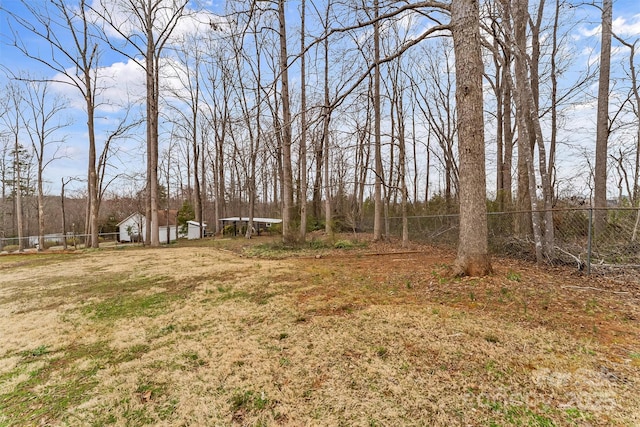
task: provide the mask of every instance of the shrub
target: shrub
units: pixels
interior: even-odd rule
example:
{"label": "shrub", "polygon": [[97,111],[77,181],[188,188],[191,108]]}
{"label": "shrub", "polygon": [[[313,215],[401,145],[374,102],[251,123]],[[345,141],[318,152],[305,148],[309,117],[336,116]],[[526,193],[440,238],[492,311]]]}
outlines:
{"label": "shrub", "polygon": [[184,200],[182,207],[178,210],[177,217],[177,221],[179,228],[179,233],[186,234],[188,230],[188,226],[187,222],[195,219],[195,211],[193,207],[189,202],[190,201]]}
{"label": "shrub", "polygon": [[271,233],[282,233],[282,224],[280,223],[276,224],[271,224],[268,228],[267,226],[267,231]]}
{"label": "shrub", "polygon": [[11,252],[15,251],[19,249],[19,246],[17,245],[7,245],[3,247],[3,249],[4,251]]}
{"label": "shrub", "polygon": [[60,244],[57,240],[45,240],[44,245],[44,249],[48,249],[54,246],[56,246]]}
{"label": "shrub", "polygon": [[349,240],[338,240],[334,245],[335,248],[338,249],[349,249],[354,247],[355,246],[354,243]]}
{"label": "shrub", "polygon": [[232,225],[225,225],[223,229],[223,235],[228,235],[233,236],[234,234],[234,226]]}

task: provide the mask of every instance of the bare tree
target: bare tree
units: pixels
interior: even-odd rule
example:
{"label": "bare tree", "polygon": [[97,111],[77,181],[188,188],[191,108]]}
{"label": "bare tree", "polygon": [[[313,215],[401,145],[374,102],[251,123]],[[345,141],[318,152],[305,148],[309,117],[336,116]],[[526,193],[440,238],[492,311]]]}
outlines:
{"label": "bare tree", "polygon": [[278,0],[278,16],[280,48],[280,70],[282,113],[282,151],[283,173],[282,230],[284,242],[290,242],[294,240],[292,227],[293,189],[293,181],[291,151],[292,140],[290,99],[289,90],[288,63],[285,9],[285,0]]}
{"label": "bare tree", "polygon": [[158,146],[160,79],[160,62],[163,51],[169,42],[172,34],[181,18],[187,5],[188,0],[135,0],[112,2],[101,0],[99,4],[92,9],[102,20],[107,27],[125,40],[125,46],[119,46],[115,38],[105,37],[112,49],[138,64],[145,71],[146,93],[147,175],[146,232],[145,241],[152,246],[159,246],[158,197]]}
{"label": "bare tree", "polygon": [[233,61],[227,59],[223,52],[217,52],[205,65],[205,77],[207,82],[204,86],[208,102],[203,105],[204,115],[207,126],[213,133],[213,153],[210,166],[213,174],[212,178],[214,183],[214,206],[215,232],[221,232],[219,219],[223,217],[226,207],[226,157],[225,148],[228,138],[231,119],[230,107],[232,100],[232,82],[234,76],[231,70]]}
{"label": "bare tree", "polygon": [[[65,192],[65,188],[70,182],[78,180],[78,178],[73,177],[65,179],[64,176],[61,180],[61,221],[63,241],[63,248],[65,251],[68,249],[67,234],[67,227],[65,205],[65,201],[66,197]],[[75,247],[75,240],[74,245]]]}
{"label": "bare tree", "polygon": [[633,156],[632,177],[630,181],[627,185],[627,190],[633,206],[640,206],[640,200],[639,194],[640,188],[640,184],[639,180],[640,176],[640,87],[638,79],[638,72],[635,61],[638,45],[640,38],[630,42],[614,34],[617,41],[629,49],[628,64],[628,68],[627,72],[630,82],[630,92],[629,96],[632,114],[635,119],[635,148]]}
{"label": "bare tree", "polygon": [[301,20],[300,39],[301,62],[300,63],[300,103],[300,148],[299,152],[300,164],[300,238],[303,243],[306,239],[307,219],[307,145],[307,118],[306,79],[306,45],[305,41],[306,37],[306,28],[305,24],[306,16],[306,0],[301,0],[300,11]]}
{"label": "bare tree", "polygon": [[[324,101],[322,109],[322,143],[323,151],[322,155],[324,171],[324,187],[325,209],[324,211],[325,231],[328,234],[332,233],[332,217],[331,208],[332,204],[331,197],[330,174],[330,126],[332,111],[330,104],[330,72],[329,61],[330,63],[329,37],[325,37],[323,44],[324,51],[323,66],[323,77],[324,81],[323,87]],[[328,2],[326,7],[324,23],[329,26],[330,2]]]}
{"label": "bare tree", "polygon": [[59,158],[60,148],[66,138],[58,137],[57,133],[68,126],[70,122],[59,116],[68,106],[67,100],[62,97],[50,94],[50,84],[46,81],[26,82],[25,99],[27,110],[22,118],[26,132],[31,142],[32,150],[36,160],[37,186],[38,234],[38,251],[45,250],[45,238],[44,173],[49,164]]}
{"label": "bare tree", "polygon": [[503,35],[505,29],[502,23],[502,16],[500,2],[488,2],[490,25],[485,26],[486,33],[490,35],[490,39],[485,43],[492,54],[492,60],[494,71],[494,76],[487,76],[487,80],[491,86],[495,96],[496,156],[497,163],[496,172],[496,198],[498,209],[502,211],[510,207],[512,203],[512,180],[511,173],[513,158],[514,138],[512,114],[512,91],[510,73],[512,62],[511,50]]}
{"label": "bare tree", "polygon": [[444,170],[444,196],[448,211],[450,209],[458,192],[459,182],[459,168],[456,153],[456,145],[458,128],[456,117],[454,73],[451,57],[452,47],[447,40],[433,42],[437,45],[430,48],[425,47],[423,51],[423,65],[416,73],[415,80],[430,82],[430,84],[414,84],[416,95],[419,99],[418,106],[427,125],[430,134],[436,141],[439,147],[439,151],[434,151],[434,155],[440,162]]}
{"label": "bare tree", "polygon": [[374,225],[373,240],[378,242],[382,237],[383,216],[382,193],[383,171],[381,145],[381,111],[380,88],[380,32],[379,9],[379,4],[378,0],[374,0],[374,32],[373,36],[374,50],[373,101],[374,117],[374,160],[375,164],[374,207]]}
{"label": "bare tree", "polygon": [[10,15],[20,26],[49,44],[51,48],[49,57],[41,55],[41,50],[35,50],[35,45],[24,42],[15,31],[13,44],[28,57],[48,67],[65,78],[56,81],[71,86],[77,89],[84,99],[86,105],[88,140],[88,205],[91,240],[91,246],[95,248],[99,247],[98,232],[98,207],[96,134],[95,127],[96,94],[98,86],[99,45],[92,31],[92,23],[89,18],[90,8],[85,0],[80,0],[78,5],[72,7],[62,0],[51,0],[51,4],[56,15],[52,15],[50,9],[37,3],[22,1],[29,16]]}
{"label": "bare tree", "polygon": [[601,40],[600,63],[598,91],[595,170],[594,180],[594,195],[593,206],[595,207],[594,224],[595,235],[599,235],[604,229],[606,225],[607,189],[607,171],[609,128],[609,98],[612,28],[612,18],[613,0],[602,0]]}
{"label": "bare tree", "polygon": [[204,50],[198,37],[186,34],[180,38],[174,51],[176,55],[175,60],[170,62],[172,70],[171,75],[174,85],[168,90],[173,97],[171,105],[172,117],[178,118],[177,123],[182,126],[186,138],[190,146],[192,163],[192,173],[194,186],[193,197],[193,203],[195,214],[195,221],[200,224],[199,229],[200,237],[204,237],[203,214],[203,189],[201,185],[201,162],[204,156],[204,141],[201,141],[201,132],[199,128],[200,120],[201,100],[202,94],[200,73],[202,69]]}
{"label": "bare tree", "polygon": [[483,66],[481,54],[479,7],[476,0],[459,0],[451,3],[451,28],[453,37],[456,69],[456,93],[458,124],[460,168],[460,233],[456,263],[457,274],[465,275],[487,275],[492,269],[488,253],[487,219],[486,214],[486,183],[482,84]]}
{"label": "bare tree", "polygon": [[[514,2],[513,15],[514,28],[513,33],[513,51],[515,58],[515,83],[517,90],[516,103],[519,120],[518,134],[527,144],[523,153],[527,165],[529,188],[532,210],[532,219],[537,261],[542,262],[544,258],[553,259],[554,239],[553,235],[552,202],[552,194],[546,163],[546,150],[539,119],[538,76],[537,65],[538,59],[529,67],[526,53],[527,45],[527,35],[526,31],[527,23],[530,19],[527,7],[528,1]],[[538,147],[539,171],[541,178],[544,222],[542,224],[538,207],[538,199],[534,161],[532,150],[536,146]],[[538,35],[538,30],[534,27],[533,32]]]}
{"label": "bare tree", "polygon": [[23,193],[23,168],[24,148],[20,141],[21,125],[24,106],[24,96],[23,91],[16,81],[9,82],[5,89],[8,99],[9,111],[1,116],[12,139],[12,159],[13,179],[11,185],[15,205],[14,216],[17,226],[17,232],[19,251],[22,252],[25,248],[23,236],[24,230],[23,203],[22,199]]}

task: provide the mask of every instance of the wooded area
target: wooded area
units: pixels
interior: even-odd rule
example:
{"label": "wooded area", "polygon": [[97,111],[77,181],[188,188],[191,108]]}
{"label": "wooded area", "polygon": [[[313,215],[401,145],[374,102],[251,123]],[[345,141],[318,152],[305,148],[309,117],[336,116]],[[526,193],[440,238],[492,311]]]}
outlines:
{"label": "wooded area", "polygon": [[[403,216],[403,244],[408,244],[407,217],[426,214],[460,213],[459,274],[485,274],[492,269],[487,255],[486,210],[528,212],[518,216],[512,233],[533,238],[538,262],[555,259],[552,208],[584,204],[603,209],[615,198],[617,206],[639,206],[640,140],[640,106],[635,55],[639,36],[615,31],[612,0],[576,3],[564,0],[470,0],[406,2],[226,1],[224,10],[196,9],[186,0],[77,1],[54,0],[45,4],[3,5],[3,39],[21,55],[49,71],[39,75],[3,62],[7,80],[0,107],[1,234],[23,237],[25,216],[38,215],[38,235],[61,230],[59,197],[46,193],[51,166],[75,156],[69,147],[80,144],[87,155],[84,176],[62,176],[62,201],[66,184],[76,183],[74,225],[91,235],[91,247],[97,247],[105,220],[140,211],[148,218],[146,242],[158,246],[158,210],[179,208],[186,200],[194,208],[194,221],[211,223],[219,233],[219,219],[229,215],[281,217],[284,242],[305,241],[307,230],[356,231],[372,220],[374,241],[389,236],[389,217]],[[138,87],[114,80],[114,64],[129,65],[141,77]],[[82,140],[71,136],[70,111],[82,111]],[[595,217],[596,234],[606,231],[607,216]],[[112,207],[129,199],[129,213]],[[601,36],[594,45],[584,34],[590,31]],[[575,48],[578,39],[593,58]]]}

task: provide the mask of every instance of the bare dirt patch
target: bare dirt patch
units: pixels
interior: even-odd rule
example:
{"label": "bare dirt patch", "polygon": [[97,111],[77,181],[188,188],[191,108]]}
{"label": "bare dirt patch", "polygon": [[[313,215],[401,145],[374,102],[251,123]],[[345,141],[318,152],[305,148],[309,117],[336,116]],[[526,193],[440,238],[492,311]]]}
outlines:
{"label": "bare dirt patch", "polygon": [[460,279],[451,276],[452,253],[418,245],[405,250],[392,243],[374,244],[344,236],[342,241],[315,242],[302,249],[285,248],[264,239],[201,242],[201,246],[91,251],[75,254],[1,257],[0,271],[0,425],[381,425],[640,425],[640,399],[636,392],[640,378],[640,292],[635,285],[586,276],[567,269],[552,270],[504,259],[494,259],[494,276]]}

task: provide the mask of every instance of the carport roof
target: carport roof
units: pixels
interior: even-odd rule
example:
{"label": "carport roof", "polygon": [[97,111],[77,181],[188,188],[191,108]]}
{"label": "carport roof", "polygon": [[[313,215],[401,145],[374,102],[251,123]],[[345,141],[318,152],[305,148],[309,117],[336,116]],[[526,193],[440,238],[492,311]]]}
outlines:
{"label": "carport roof", "polygon": [[[264,223],[273,223],[277,224],[282,222],[282,219],[274,218],[253,217],[253,222]],[[221,218],[220,221],[225,222],[248,222],[250,218],[246,217],[229,217],[227,218]]]}

